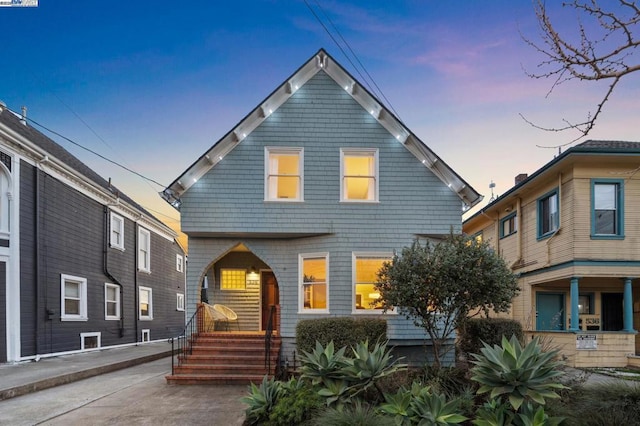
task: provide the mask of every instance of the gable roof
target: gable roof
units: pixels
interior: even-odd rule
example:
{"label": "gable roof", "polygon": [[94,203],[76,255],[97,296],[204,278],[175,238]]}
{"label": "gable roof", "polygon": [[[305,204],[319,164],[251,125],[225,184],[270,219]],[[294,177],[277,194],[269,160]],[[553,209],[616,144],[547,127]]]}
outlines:
{"label": "gable roof", "polygon": [[477,192],[412,132],[372,94],[354,78],[323,49],[321,49],[307,61],[232,129],[219,140],[164,190],[159,195],[176,208],[179,208],[181,195],[231,151],[303,85],[319,72],[323,71],[329,76],[369,113],[419,160],[457,195],[470,209],[484,198]]}
{"label": "gable roof", "polygon": [[523,180],[509,189],[506,193],[503,194],[462,222],[463,224],[470,221],[486,212],[510,196],[542,175],[550,169],[569,157],[577,155],[640,155],[640,142],[605,140],[588,140],[568,149],[540,168]]}
{"label": "gable roof", "polygon": [[96,193],[106,202],[114,202],[122,207],[135,212],[136,217],[143,215],[142,220],[149,226],[153,226],[155,229],[174,239],[177,235],[174,231],[117,188],[103,178],[60,145],[26,123],[19,118],[17,114],[0,103],[0,133],[5,132],[13,137],[24,148],[39,155],[43,161],[56,168],[59,173],[82,180],[84,184],[91,183]]}

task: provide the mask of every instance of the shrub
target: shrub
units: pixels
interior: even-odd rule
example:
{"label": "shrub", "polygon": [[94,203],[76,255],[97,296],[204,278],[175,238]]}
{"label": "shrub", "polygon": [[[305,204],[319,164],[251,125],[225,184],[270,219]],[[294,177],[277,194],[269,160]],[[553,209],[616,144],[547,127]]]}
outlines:
{"label": "shrub", "polygon": [[311,419],[317,414],[318,410],[324,406],[323,400],[320,396],[312,387],[305,385],[302,380],[292,379],[288,382],[282,385],[283,392],[275,404],[269,416],[269,421],[264,425],[275,426],[281,426],[298,425],[303,424]]}
{"label": "shrub", "polygon": [[296,328],[296,344],[299,353],[310,352],[314,350],[317,341],[324,346],[333,341],[336,348],[346,347],[354,347],[361,342],[368,341],[372,343],[386,341],[387,325],[386,321],[382,319],[340,317],[338,318],[327,318],[303,320],[299,321]]}
{"label": "shrub", "polygon": [[329,408],[322,412],[315,420],[314,425],[323,426],[329,425],[334,426],[390,426],[394,424],[391,419],[377,413],[375,409],[369,405],[357,399],[352,405],[335,408]]}
{"label": "shrub", "polygon": [[463,329],[459,330],[458,350],[470,360],[469,354],[479,354],[483,346],[483,342],[490,346],[500,344],[503,336],[509,339],[514,335],[520,342],[524,342],[524,335],[522,325],[517,321],[509,319],[497,318],[472,318],[467,321]]}

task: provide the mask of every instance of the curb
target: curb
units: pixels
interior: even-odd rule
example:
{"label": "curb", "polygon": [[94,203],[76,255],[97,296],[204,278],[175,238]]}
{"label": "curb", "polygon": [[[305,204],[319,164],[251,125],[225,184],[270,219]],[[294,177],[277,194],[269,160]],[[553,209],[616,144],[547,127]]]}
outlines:
{"label": "curb", "polygon": [[167,351],[105,365],[65,374],[6,389],[0,391],[0,401],[24,395],[53,387],[66,384],[84,379],[130,367],[168,357],[172,356],[172,350]]}

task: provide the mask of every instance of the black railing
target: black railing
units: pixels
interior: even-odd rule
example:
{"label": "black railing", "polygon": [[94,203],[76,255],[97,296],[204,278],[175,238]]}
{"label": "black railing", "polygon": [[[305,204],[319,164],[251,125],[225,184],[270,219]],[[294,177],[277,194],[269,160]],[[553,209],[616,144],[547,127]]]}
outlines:
{"label": "black railing", "polygon": [[268,319],[267,326],[265,332],[265,367],[267,370],[267,374],[270,375],[271,369],[271,346],[273,331],[274,322],[274,318],[276,314],[276,305],[271,305],[270,311]]}
{"label": "black railing", "polygon": [[198,304],[196,311],[188,322],[180,335],[170,339],[172,346],[172,357],[171,374],[174,375],[174,369],[177,361],[178,366],[182,365],[186,356],[192,354],[192,337],[203,330],[204,320],[204,304]]}

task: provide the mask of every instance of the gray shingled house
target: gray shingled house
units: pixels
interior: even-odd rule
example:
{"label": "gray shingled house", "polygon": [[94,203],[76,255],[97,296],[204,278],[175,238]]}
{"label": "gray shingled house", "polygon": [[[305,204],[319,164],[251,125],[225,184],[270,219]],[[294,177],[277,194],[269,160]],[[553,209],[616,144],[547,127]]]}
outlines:
{"label": "gray shingled house", "polygon": [[185,278],[184,269],[185,261],[184,252],[176,241],[176,233],[52,140],[28,125],[27,121],[0,104],[0,362],[27,360],[32,358],[170,338],[180,333],[184,325]]}
{"label": "gray shingled house", "polygon": [[272,306],[276,307],[274,321],[285,357],[294,349],[296,324],[302,319],[342,316],[386,318],[391,345],[422,346],[427,338],[425,332],[400,315],[389,311],[383,315],[374,302],[378,297],[373,285],[380,265],[416,238],[442,237],[452,230],[461,232],[461,213],[483,198],[329,55],[323,50],[319,50],[163,191],[162,196],[181,212],[182,230],[189,236],[189,263],[187,267],[187,317],[193,315],[205,280],[208,284],[207,295],[210,303],[224,305],[236,312],[238,330],[260,332],[266,329]]}

